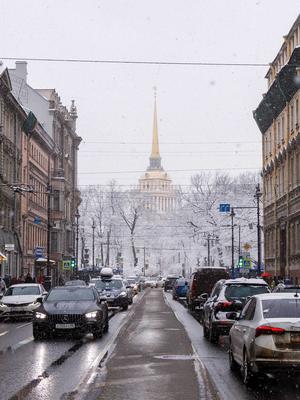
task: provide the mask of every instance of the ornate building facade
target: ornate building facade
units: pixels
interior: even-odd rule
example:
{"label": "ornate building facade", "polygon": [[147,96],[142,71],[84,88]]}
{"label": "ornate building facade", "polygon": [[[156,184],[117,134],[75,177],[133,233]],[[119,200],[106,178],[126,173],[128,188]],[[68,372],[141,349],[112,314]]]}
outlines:
{"label": "ornate building facade", "polygon": [[272,63],[266,76],[268,80],[268,92],[263,95],[263,99],[253,114],[262,135],[263,170],[262,170],[264,190],[263,205],[264,210],[265,270],[275,276],[290,277],[296,280],[300,279],[300,106],[300,72],[299,68],[300,62],[300,15],[286,36],[279,52]]}
{"label": "ornate building facade", "polygon": [[145,197],[145,207],[149,210],[159,213],[166,213],[175,210],[176,204],[176,193],[170,177],[167,172],[162,168],[161,159],[159,148],[158,130],[157,113],[156,98],[155,96],[153,124],[152,149],[150,159],[150,163],[144,175],[139,180],[139,190]]}

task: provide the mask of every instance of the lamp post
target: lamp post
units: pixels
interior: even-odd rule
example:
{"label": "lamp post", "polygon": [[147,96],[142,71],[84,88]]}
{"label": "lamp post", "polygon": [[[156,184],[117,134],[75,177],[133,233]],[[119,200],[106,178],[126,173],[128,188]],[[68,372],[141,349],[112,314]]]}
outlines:
{"label": "lamp post", "polygon": [[93,218],[92,227],[93,232],[92,239],[92,269],[94,273],[95,265],[95,229],[96,227],[94,219]]}
{"label": "lamp post", "polygon": [[260,190],[260,185],[258,184],[257,183],[255,196],[257,203],[257,252],[258,250],[257,259],[257,274],[260,275],[261,271],[261,235],[260,216],[260,198],[262,195],[261,191]]}
{"label": "lamp post", "polygon": [[230,215],[231,219],[231,241],[232,243],[231,248],[232,258],[231,265],[232,273],[232,277],[234,277],[234,215],[235,217],[234,209],[235,208],[231,207],[231,211]]}
{"label": "lamp post", "polygon": [[76,222],[76,239],[75,237],[76,243],[75,249],[76,265],[76,272],[78,272],[78,251],[79,233],[79,221],[80,215],[78,209],[77,209],[75,214]]}

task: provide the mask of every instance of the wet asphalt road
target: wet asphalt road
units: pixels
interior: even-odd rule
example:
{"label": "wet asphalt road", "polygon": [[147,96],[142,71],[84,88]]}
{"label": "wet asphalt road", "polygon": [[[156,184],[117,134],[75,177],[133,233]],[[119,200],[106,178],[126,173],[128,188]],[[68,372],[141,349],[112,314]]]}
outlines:
{"label": "wet asphalt road", "polygon": [[129,311],[117,313],[110,321],[110,332],[99,340],[93,340],[92,336],[88,335],[79,340],[68,338],[37,342],[33,342],[31,322],[0,322],[0,400],[14,399],[69,400],[108,400],[139,399],[152,400],[177,399],[192,400],[197,399],[206,400],[283,400],[300,399],[300,376],[276,378],[261,376],[253,388],[246,388],[242,383],[239,374],[234,374],[229,370],[227,355],[227,338],[221,338],[219,345],[213,345],[203,338],[202,327],[179,302],[174,301],[169,293],[164,294],[161,289],[153,289],[140,294]]}

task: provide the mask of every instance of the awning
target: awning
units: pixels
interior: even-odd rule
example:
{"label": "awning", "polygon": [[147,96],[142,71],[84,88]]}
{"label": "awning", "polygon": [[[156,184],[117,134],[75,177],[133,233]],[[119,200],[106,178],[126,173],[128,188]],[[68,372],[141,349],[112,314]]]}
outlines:
{"label": "awning", "polygon": [[6,261],[7,259],[7,258],[1,251],[0,253],[0,261]]}
{"label": "awning", "polygon": [[[47,263],[47,258],[41,257],[39,258],[38,258],[34,261],[37,263]],[[55,264],[55,261],[50,259],[49,261],[51,264]]]}

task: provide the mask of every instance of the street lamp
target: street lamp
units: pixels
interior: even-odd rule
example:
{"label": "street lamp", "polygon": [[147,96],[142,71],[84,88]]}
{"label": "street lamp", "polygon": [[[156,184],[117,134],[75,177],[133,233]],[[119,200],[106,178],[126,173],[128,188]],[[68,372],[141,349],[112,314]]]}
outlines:
{"label": "street lamp", "polygon": [[76,246],[75,250],[76,264],[76,272],[78,272],[78,249],[79,233],[79,221],[80,215],[78,209],[77,209],[75,214],[76,222]]}
{"label": "street lamp", "polygon": [[261,191],[260,190],[260,185],[258,184],[257,183],[255,196],[257,203],[257,248],[258,252],[257,259],[257,274],[260,275],[261,271],[261,235],[260,216],[260,198],[262,195]]}
{"label": "street lamp", "polygon": [[92,267],[94,273],[95,265],[95,229],[96,227],[94,219],[93,218],[92,228],[93,232],[92,239],[92,264],[93,262]]}

